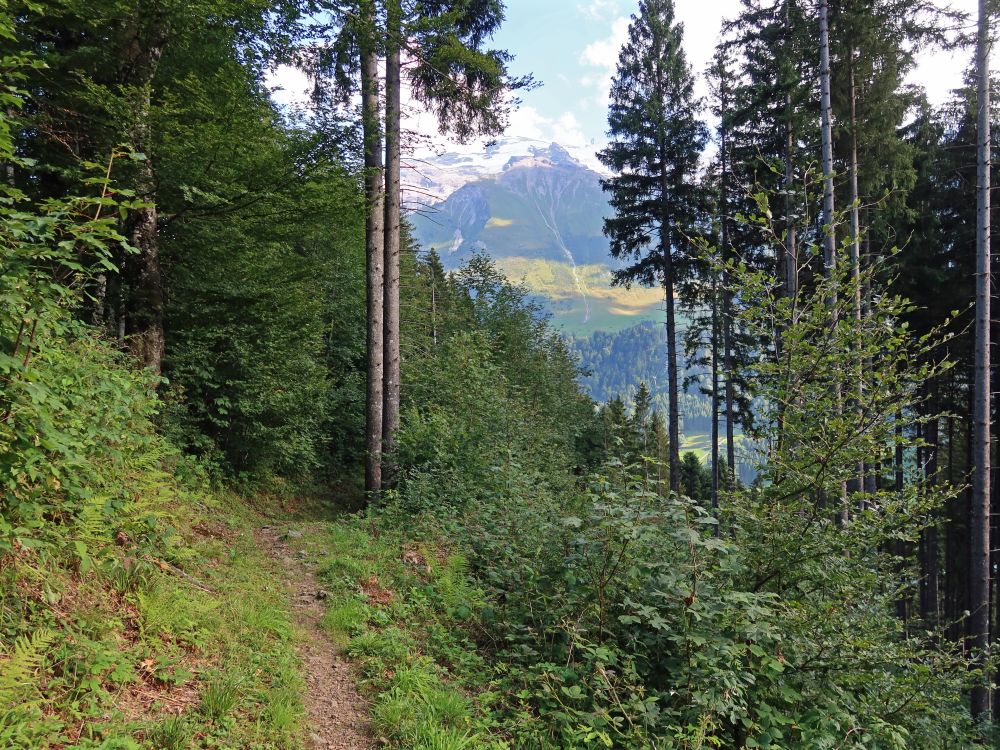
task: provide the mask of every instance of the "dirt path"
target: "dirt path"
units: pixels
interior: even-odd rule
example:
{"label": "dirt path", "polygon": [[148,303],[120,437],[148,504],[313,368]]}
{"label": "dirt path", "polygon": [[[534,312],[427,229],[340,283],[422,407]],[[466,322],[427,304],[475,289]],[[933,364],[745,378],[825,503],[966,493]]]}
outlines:
{"label": "dirt path", "polygon": [[283,569],[296,623],[306,636],[298,650],[303,662],[307,684],[305,703],[309,723],[307,735],[312,750],[369,750],[375,747],[370,735],[367,705],[355,688],[349,663],[341,656],[319,625],[324,608],[318,596],[321,588],[315,574],[315,557],[296,552],[284,541],[286,529],[275,526],[264,526],[257,533],[258,542]]}

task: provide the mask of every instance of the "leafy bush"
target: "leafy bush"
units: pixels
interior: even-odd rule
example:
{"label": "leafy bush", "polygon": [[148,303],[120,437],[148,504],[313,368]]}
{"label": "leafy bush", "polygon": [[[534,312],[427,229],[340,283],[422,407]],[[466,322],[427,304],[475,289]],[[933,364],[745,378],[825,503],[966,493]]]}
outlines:
{"label": "leafy bush", "polygon": [[[898,541],[913,542],[938,498],[913,491],[876,493],[844,518],[824,503],[862,460],[880,460],[896,441],[897,403],[911,403],[919,384],[937,372],[927,354],[933,340],[914,341],[894,323],[906,308],[902,300],[880,297],[859,331],[846,307],[833,338],[829,329],[829,290],[822,280],[792,303],[773,297],[780,285],[753,269],[731,269],[747,305],[741,325],[750,330],[783,331],[786,357],[760,362],[747,383],[762,402],[755,434],[768,461],[760,470],[767,482],[727,488],[718,519],[695,499],[665,494],[646,468],[613,462],[578,480],[577,425],[546,399],[557,391],[570,404],[572,388],[562,392],[539,374],[563,367],[524,301],[480,266],[464,278],[472,325],[439,341],[407,371],[414,399],[405,415],[400,454],[406,471],[397,496],[380,510],[380,522],[422,539],[447,538],[468,561],[470,577],[483,595],[474,608],[480,640],[498,675],[504,741],[523,748],[662,747],[886,748],[976,746],[960,696],[969,676],[964,660],[904,631],[894,612],[901,567],[890,551]],[[862,421],[845,409],[833,420],[832,382],[847,388],[859,355],[885,376],[869,391]],[[859,354],[846,343],[858,339],[871,346]],[[402,709],[390,699],[384,710]]]}

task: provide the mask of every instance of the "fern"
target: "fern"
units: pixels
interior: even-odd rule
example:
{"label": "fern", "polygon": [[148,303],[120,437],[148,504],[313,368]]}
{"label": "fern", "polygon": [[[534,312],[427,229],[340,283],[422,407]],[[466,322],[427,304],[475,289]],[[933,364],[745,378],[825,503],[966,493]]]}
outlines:
{"label": "fern", "polygon": [[41,667],[45,654],[56,638],[56,633],[47,629],[41,629],[29,636],[23,636],[15,640],[10,653],[0,659],[0,709],[5,709],[23,696],[27,688],[32,684],[35,672]]}

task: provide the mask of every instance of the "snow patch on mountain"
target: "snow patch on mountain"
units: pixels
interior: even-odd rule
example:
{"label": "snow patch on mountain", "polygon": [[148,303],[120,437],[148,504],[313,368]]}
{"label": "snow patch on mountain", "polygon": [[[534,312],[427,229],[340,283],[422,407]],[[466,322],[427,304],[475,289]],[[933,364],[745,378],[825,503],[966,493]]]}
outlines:
{"label": "snow patch on mountain", "polygon": [[597,159],[592,149],[580,147],[568,147],[523,137],[511,137],[497,140],[484,147],[460,147],[441,153],[416,155],[404,161],[404,200],[412,211],[441,202],[465,185],[487,177],[493,177],[510,170],[543,166],[576,166],[586,168],[603,175],[606,171]]}

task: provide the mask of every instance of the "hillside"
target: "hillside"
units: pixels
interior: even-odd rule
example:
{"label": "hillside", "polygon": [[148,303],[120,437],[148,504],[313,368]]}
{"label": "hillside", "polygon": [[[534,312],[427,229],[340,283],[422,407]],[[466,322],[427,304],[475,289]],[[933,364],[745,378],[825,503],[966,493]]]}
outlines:
{"label": "hillside", "polygon": [[[515,141],[492,147],[478,157],[449,154],[429,160],[428,171],[436,180],[425,179],[425,188],[451,194],[425,212],[411,216],[415,238],[423,248],[437,250],[446,268],[455,269],[475,253],[486,253],[510,280],[524,284],[551,317],[552,325],[567,334],[587,373],[580,384],[599,403],[618,395],[630,400],[641,381],[648,385],[662,410],[666,411],[667,385],[664,374],[663,295],[659,288],[612,286],[613,261],[603,229],[603,217],[611,212],[598,175],[556,142],[544,147]],[[683,443],[705,459],[710,429],[710,402],[695,387],[681,397]],[[677,322],[683,328],[688,322],[682,311]]]}
{"label": "hillside", "polygon": [[[1000,145],[1000,107],[988,106],[991,5],[981,0],[976,72],[944,107],[929,103],[908,76],[912,54],[970,28],[961,17],[905,0],[732,3],[733,20],[711,44],[690,19],[719,9],[703,0],[649,0],[628,11],[604,0],[541,3],[266,0],[0,0],[0,283],[0,750],[1000,750],[1000,588],[994,443],[1000,422],[989,218],[1000,170],[990,171],[990,145]],[[441,136],[460,142],[420,176],[437,210],[414,218],[421,253],[403,213],[403,164]],[[294,65],[313,91],[293,106],[272,96],[271,74]],[[551,142],[594,143],[605,137],[606,176],[588,155]],[[713,442],[720,411],[728,412],[725,472]],[[506,126],[546,140],[503,139],[474,151]],[[612,277],[662,285],[663,291],[611,287]],[[603,228],[630,257],[612,267]],[[541,95],[526,69],[550,81]]]}
{"label": "hillside", "polygon": [[[584,335],[600,330],[620,330],[641,321],[658,319],[663,300],[660,290],[612,288],[608,239],[603,234],[603,219],[610,211],[598,175],[557,143],[543,147],[518,142],[506,144],[497,152],[485,151],[480,157],[446,155],[429,160],[429,171],[443,175],[430,187],[439,191],[453,190],[442,200],[410,216],[415,238],[422,248],[438,251],[446,268],[455,269],[476,252],[487,253],[512,280],[522,281],[543,303],[557,325],[572,335]],[[499,165],[498,152],[507,159]]]}

